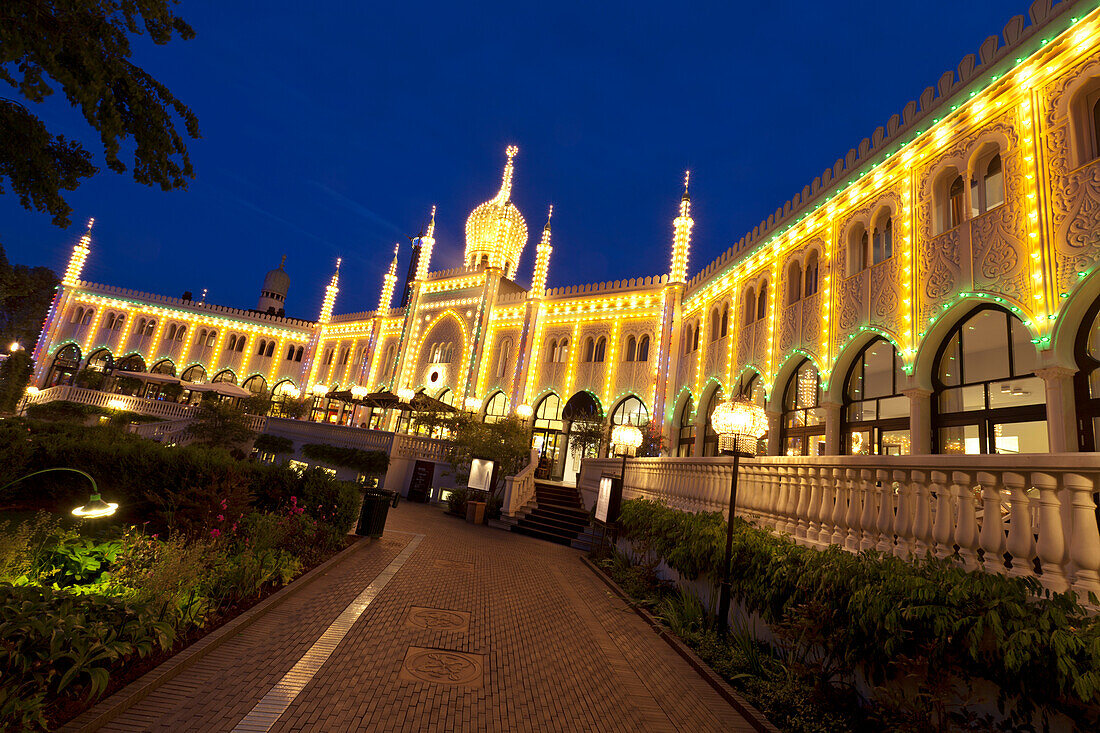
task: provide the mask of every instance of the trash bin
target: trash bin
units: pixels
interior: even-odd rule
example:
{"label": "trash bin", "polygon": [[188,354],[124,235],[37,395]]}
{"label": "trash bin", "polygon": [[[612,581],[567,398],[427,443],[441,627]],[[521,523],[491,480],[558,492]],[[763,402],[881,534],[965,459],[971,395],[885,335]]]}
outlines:
{"label": "trash bin", "polygon": [[394,492],[379,490],[369,490],[364,492],[362,507],[356,531],[356,535],[373,538],[380,538],[384,530],[389,507],[394,500]]}
{"label": "trash bin", "polygon": [[466,521],[470,523],[483,524],[485,518],[486,502],[480,501],[468,501],[466,506],[467,510],[466,515]]}

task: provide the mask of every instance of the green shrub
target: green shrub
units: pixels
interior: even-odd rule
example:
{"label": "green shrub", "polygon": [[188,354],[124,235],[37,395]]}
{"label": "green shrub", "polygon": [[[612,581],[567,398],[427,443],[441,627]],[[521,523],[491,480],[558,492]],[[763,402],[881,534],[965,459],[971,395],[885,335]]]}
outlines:
{"label": "green shrub", "polygon": [[[950,679],[965,685],[974,679],[987,679],[999,686],[1002,706],[1014,705],[1016,719],[1026,722],[1036,708],[1045,716],[1055,710],[1067,714],[1081,726],[1095,726],[1100,718],[1100,620],[1090,615],[1072,593],[1052,594],[1043,590],[1037,581],[965,570],[954,561],[931,558],[909,562],[870,551],[855,555],[834,546],[822,551],[803,547],[739,520],[735,520],[732,562],[733,596],[750,611],[757,611],[789,648],[815,648],[824,655],[815,664],[826,677],[838,670],[860,669],[873,684],[889,687],[910,676],[931,684]],[[620,518],[624,536],[665,561],[685,578],[719,579],[726,524],[719,514],[689,514],[644,499],[624,502]]]}
{"label": "green shrub", "polygon": [[108,541],[102,542],[92,539],[80,537],[70,537],[44,548],[39,569],[39,582],[64,588],[76,585],[89,585],[98,581],[116,559],[122,547],[119,541]]}
{"label": "green shrub", "polygon": [[0,582],[0,727],[7,730],[45,728],[44,706],[48,700],[73,691],[77,685],[86,685],[89,698],[101,695],[107,687],[111,669],[133,657],[144,657],[155,651],[169,648],[175,633],[170,625],[157,620],[147,608],[117,599],[94,595],[82,596],[38,586],[17,587]]}
{"label": "green shrub", "polygon": [[302,449],[302,454],[309,459],[355,470],[359,473],[369,476],[379,476],[385,474],[389,464],[389,457],[384,451],[354,449],[324,444],[303,444]]}
{"label": "green shrub", "polygon": [[458,487],[450,490],[446,500],[448,504],[448,511],[453,514],[465,516],[466,510],[466,505],[469,498],[469,490],[464,487]]}
{"label": "green shrub", "polygon": [[294,452],[294,441],[284,437],[268,434],[260,434],[254,441],[253,446],[256,451],[275,454]]}

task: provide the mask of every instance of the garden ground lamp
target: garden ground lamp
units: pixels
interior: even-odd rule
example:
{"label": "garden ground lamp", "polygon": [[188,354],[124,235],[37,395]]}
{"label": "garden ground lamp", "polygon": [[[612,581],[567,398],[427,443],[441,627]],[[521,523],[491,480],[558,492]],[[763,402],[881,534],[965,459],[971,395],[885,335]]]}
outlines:
{"label": "garden ground lamp", "polygon": [[113,515],[118,508],[118,504],[113,502],[106,502],[102,500],[97,484],[91,475],[81,470],[65,467],[56,467],[35,472],[19,478],[0,487],[0,491],[22,480],[44,473],[58,471],[65,471],[80,474],[89,480],[92,485],[92,493],[87,503],[72,510],[72,515],[86,519],[93,519]]}
{"label": "garden ground lamp", "polygon": [[622,456],[622,468],[620,480],[625,482],[625,474],[626,460],[628,456],[634,456],[643,439],[641,432],[637,426],[629,423],[614,426],[611,436],[611,447],[614,454]]}
{"label": "garden ground lamp", "polygon": [[715,409],[711,417],[712,426],[719,437],[719,449],[723,455],[732,455],[734,459],[730,494],[722,580],[720,586],[718,616],[718,630],[724,634],[728,628],[731,582],[731,562],[733,531],[733,519],[735,514],[739,459],[742,454],[750,457],[755,455],[757,442],[767,430],[767,417],[763,408],[748,401],[731,399],[722,402]]}

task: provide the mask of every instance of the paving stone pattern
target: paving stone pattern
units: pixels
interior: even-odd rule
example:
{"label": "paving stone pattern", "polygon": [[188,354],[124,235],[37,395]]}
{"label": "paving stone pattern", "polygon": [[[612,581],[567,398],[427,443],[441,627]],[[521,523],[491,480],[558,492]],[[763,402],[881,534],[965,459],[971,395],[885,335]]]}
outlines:
{"label": "paving stone pattern", "polygon": [[[415,532],[425,537],[347,633],[329,658],[273,725],[271,731],[536,731],[749,731],[753,728],[582,563],[576,550],[511,533],[469,525],[432,507],[403,503],[391,512],[383,539],[364,544],[322,577],[140,702],[102,731],[230,731],[307,651],[341,612],[409,543]],[[458,629],[430,611],[452,611],[469,625]]]}

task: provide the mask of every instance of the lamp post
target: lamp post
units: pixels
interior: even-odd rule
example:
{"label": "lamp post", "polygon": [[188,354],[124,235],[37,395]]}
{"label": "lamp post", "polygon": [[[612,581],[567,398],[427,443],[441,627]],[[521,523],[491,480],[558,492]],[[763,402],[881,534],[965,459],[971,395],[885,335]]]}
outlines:
{"label": "lamp post", "polygon": [[748,401],[731,399],[722,402],[715,409],[711,417],[712,424],[719,437],[719,448],[723,455],[732,455],[734,459],[729,502],[726,539],[718,612],[718,630],[723,635],[727,632],[730,601],[732,562],[733,520],[736,508],[736,500],[739,460],[743,451],[749,456],[755,455],[756,443],[767,430],[767,416],[762,407]]}
{"label": "lamp post", "polygon": [[91,475],[81,470],[67,467],[55,467],[34,472],[16,479],[0,487],[1,491],[25,479],[48,472],[65,471],[80,474],[89,480],[92,485],[92,493],[87,504],[74,508],[71,513],[75,516],[83,518],[90,519],[113,515],[118,508],[118,504],[113,502],[106,502],[102,500],[97,484]]}
{"label": "lamp post", "polygon": [[628,456],[634,456],[643,439],[641,432],[638,427],[630,423],[626,423],[614,426],[611,436],[611,445],[613,453],[622,457],[622,467],[620,480],[625,482],[625,476],[626,460]]}

